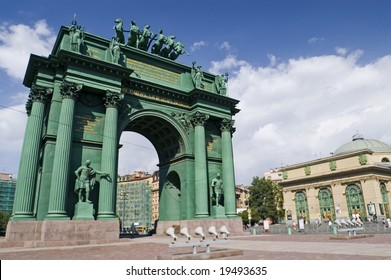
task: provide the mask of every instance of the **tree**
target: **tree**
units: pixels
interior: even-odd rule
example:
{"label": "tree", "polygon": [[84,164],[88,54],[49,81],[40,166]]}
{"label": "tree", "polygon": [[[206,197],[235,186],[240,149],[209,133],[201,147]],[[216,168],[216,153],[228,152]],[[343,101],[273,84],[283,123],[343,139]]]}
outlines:
{"label": "tree", "polygon": [[[259,221],[261,219],[259,215],[256,210],[257,209],[251,209],[251,225],[253,225]],[[248,215],[248,210],[244,210],[244,211],[240,213],[240,215],[242,219],[243,225],[248,225],[250,223]]]}
{"label": "tree", "polygon": [[12,213],[10,212],[4,212],[0,211],[0,231],[2,235],[5,232],[7,225]]}
{"label": "tree", "polygon": [[269,180],[264,178],[254,177],[251,185],[249,188],[249,204],[251,209],[255,209],[259,215],[263,219],[270,218],[274,221],[278,221],[285,214],[282,208],[283,204],[283,197],[281,187],[277,184]]}

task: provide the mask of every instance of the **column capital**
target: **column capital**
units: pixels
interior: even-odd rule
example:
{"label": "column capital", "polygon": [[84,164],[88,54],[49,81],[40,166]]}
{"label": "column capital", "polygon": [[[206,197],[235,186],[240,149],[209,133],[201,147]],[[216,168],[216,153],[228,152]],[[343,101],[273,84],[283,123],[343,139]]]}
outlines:
{"label": "column capital", "polygon": [[63,98],[67,98],[75,100],[76,99],[77,99],[80,92],[84,85],[71,82],[64,80],[61,85],[60,88],[60,92]]}
{"label": "column capital", "polygon": [[113,107],[118,108],[118,107],[120,103],[123,99],[124,98],[124,94],[119,92],[106,91],[106,94],[104,98],[103,98],[105,102],[105,106],[108,107]]}
{"label": "column capital", "polygon": [[235,122],[236,121],[228,119],[224,119],[221,121],[221,125],[220,129],[222,132],[227,131],[231,133],[234,133],[236,129],[233,126]]}
{"label": "column capital", "polygon": [[40,86],[34,84],[31,88],[28,99],[26,103],[26,109],[27,115],[31,115],[32,104],[35,102],[40,102],[45,104],[49,99],[52,93],[53,93],[53,89],[48,87]]}
{"label": "column capital", "polygon": [[209,119],[209,115],[198,111],[191,116],[191,121],[194,125],[195,126],[204,126],[206,121]]}

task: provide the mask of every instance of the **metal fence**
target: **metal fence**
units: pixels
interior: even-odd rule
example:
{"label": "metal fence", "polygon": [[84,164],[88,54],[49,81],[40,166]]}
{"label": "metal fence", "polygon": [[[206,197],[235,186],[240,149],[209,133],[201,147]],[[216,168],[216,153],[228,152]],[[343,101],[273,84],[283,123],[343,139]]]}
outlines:
{"label": "metal fence", "polygon": [[[305,224],[304,229],[300,230],[297,228],[290,227],[285,224],[273,224],[269,226],[267,233],[270,234],[301,234],[305,233],[310,234],[334,234],[337,227],[334,223],[332,227],[329,227],[327,223],[323,223],[319,225],[315,224]],[[382,233],[387,234],[391,234],[391,228],[380,222],[376,223],[372,222],[364,222],[363,229],[360,233],[373,234],[378,234]],[[246,229],[246,231],[253,235],[258,235],[265,234],[265,230],[263,226],[256,226]]]}

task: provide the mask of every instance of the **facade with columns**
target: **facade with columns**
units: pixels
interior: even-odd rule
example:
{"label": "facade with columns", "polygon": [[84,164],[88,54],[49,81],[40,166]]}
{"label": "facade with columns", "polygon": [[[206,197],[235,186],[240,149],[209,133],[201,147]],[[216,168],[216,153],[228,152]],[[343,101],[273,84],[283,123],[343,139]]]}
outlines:
{"label": "facade with columns", "polygon": [[[236,107],[238,101],[227,96],[225,91],[219,91],[216,84],[218,76],[203,72],[201,87],[194,81],[193,68],[121,43],[114,62],[109,40],[84,32],[82,40],[73,41],[74,21],[70,27],[61,27],[52,52],[48,57],[31,55],[23,84],[31,89],[26,107],[28,117],[17,182],[12,223],[20,221],[47,221],[96,220],[117,222],[116,201],[119,142],[122,131],[133,131],[146,137],[156,149],[159,160],[159,222],[180,223],[184,220],[237,219],[235,200],[235,184],[232,140],[234,123],[233,116],[240,111]],[[218,172],[222,175],[224,197],[221,203],[213,203],[211,183]],[[86,184],[79,188],[76,171],[79,167],[88,173],[89,197],[82,202],[75,193],[86,189]]]}
{"label": "facade with columns", "polygon": [[326,221],[330,219],[333,221],[338,218],[352,218],[353,214],[359,214],[362,220],[372,220],[375,213],[378,220],[390,218],[391,184],[391,147],[381,141],[365,138],[360,134],[353,136],[352,141],[341,146],[329,157],[284,167],[279,170],[282,175],[283,179],[278,182],[283,188],[284,200],[284,205],[287,220],[297,220],[300,215],[305,219],[307,223],[313,221],[319,217]]}

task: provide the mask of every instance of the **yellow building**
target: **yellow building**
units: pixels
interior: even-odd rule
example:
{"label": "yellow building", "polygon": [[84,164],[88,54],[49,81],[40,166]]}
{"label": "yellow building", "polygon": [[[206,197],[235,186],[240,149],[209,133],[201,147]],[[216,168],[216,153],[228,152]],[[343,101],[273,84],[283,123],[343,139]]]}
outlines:
{"label": "yellow building", "polygon": [[376,213],[378,220],[390,217],[391,183],[391,146],[377,140],[364,139],[362,135],[354,135],[352,141],[341,146],[329,157],[288,166],[281,168],[283,180],[278,183],[283,187],[284,205],[287,220],[297,220],[300,215],[309,223],[320,217],[324,220],[340,218],[352,218],[352,214],[359,214],[362,220],[372,219]]}
{"label": "yellow building", "polygon": [[249,191],[247,186],[241,185],[236,185],[235,188],[236,199],[236,203],[237,213],[240,213],[247,209],[248,207]]}

